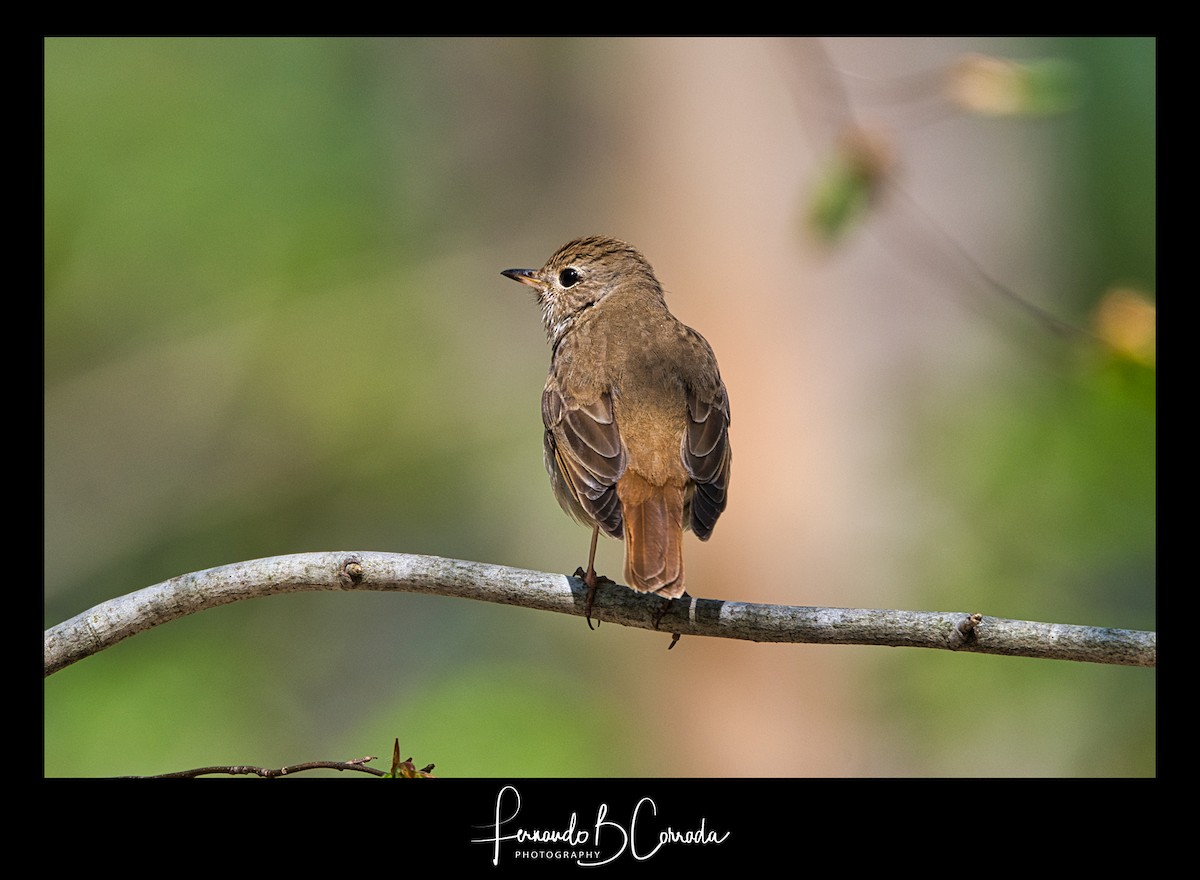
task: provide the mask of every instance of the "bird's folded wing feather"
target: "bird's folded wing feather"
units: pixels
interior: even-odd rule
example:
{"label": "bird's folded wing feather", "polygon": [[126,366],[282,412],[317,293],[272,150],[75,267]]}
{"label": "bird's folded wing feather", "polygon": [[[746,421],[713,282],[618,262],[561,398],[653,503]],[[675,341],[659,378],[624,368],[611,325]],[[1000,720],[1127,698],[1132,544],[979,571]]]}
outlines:
{"label": "bird's folded wing feather", "polygon": [[602,392],[595,401],[584,404],[577,401],[567,402],[553,376],[548,381],[542,399],[546,461],[561,501],[565,490],[579,509],[569,511],[589,524],[594,523],[612,537],[622,537],[623,519],[615,485],[626,469],[628,457],[614,419],[611,395]]}
{"label": "bird's folded wing feather", "polygon": [[731,452],[728,439],[729,413],[728,396],[721,385],[713,396],[703,396],[689,387],[687,397],[688,421],[682,452],[685,467],[695,483],[695,490],[691,500],[691,526],[694,533],[704,541],[708,538],[718,518],[726,507],[731,459]]}

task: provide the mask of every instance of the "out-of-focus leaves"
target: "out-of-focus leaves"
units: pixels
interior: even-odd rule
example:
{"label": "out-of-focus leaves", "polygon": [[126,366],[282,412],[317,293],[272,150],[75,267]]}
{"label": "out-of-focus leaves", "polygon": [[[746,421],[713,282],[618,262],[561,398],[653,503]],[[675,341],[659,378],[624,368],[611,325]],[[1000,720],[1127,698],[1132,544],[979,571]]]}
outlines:
{"label": "out-of-focus leaves", "polygon": [[845,136],[823,172],[818,176],[808,208],[807,217],[809,226],[822,240],[832,243],[842,238],[862,222],[877,194],[878,189],[891,167],[890,149],[883,137],[854,129]]}
{"label": "out-of-focus leaves", "polygon": [[1022,62],[971,53],[950,68],[946,83],[946,92],[951,101],[969,112],[988,116],[1047,115],[1066,112],[1077,106],[1082,89],[1082,77],[1078,66],[1062,59],[1047,59]]}
{"label": "out-of-focus leaves", "polygon": [[1156,306],[1143,292],[1126,287],[1115,287],[1107,292],[1098,305],[1095,315],[1096,332],[1110,347],[1115,355],[1149,366],[1154,366],[1156,362]]}

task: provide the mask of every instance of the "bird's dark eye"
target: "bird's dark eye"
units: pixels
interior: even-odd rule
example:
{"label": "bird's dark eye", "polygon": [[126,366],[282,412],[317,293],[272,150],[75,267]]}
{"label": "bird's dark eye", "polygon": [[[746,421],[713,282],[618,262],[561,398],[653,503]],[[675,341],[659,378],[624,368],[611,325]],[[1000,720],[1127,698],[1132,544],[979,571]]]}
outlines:
{"label": "bird's dark eye", "polygon": [[572,267],[568,267],[561,271],[559,277],[560,284],[565,288],[571,287],[579,281],[581,276],[577,270]]}

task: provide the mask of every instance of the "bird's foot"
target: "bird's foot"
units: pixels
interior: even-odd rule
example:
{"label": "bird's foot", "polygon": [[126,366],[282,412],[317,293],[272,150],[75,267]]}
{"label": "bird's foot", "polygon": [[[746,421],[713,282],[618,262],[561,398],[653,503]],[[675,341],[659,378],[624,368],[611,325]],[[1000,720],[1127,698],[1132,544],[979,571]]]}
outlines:
{"label": "bird's foot", "polygon": [[[615,581],[605,576],[597,574],[591,566],[586,573],[582,567],[577,567],[574,576],[583,580],[588,589],[585,601],[585,618],[590,629],[594,629],[591,619],[591,613],[597,588],[606,585],[615,585]],[[601,621],[596,621],[597,628]]]}
{"label": "bird's foot", "polygon": [[[654,618],[654,629],[658,630],[663,617],[677,599],[672,598],[670,599],[665,599]],[[668,646],[668,651],[677,644],[681,637],[680,632],[673,632],[671,642]],[[686,591],[678,598],[690,598]]]}

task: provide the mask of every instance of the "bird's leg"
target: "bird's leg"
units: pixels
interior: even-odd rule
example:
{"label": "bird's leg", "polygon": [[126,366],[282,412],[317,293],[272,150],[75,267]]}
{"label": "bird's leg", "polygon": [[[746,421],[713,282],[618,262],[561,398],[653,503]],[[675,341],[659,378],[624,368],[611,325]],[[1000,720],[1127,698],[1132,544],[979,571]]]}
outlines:
{"label": "bird's leg", "polygon": [[[594,526],[589,555],[589,564],[586,572],[581,568],[577,568],[574,576],[582,578],[588,589],[585,602],[585,618],[590,629],[594,629],[590,616],[597,587],[603,583],[614,583],[609,578],[597,574],[594,568],[594,559],[598,543],[599,527]],[[599,620],[595,626],[599,626]]]}

